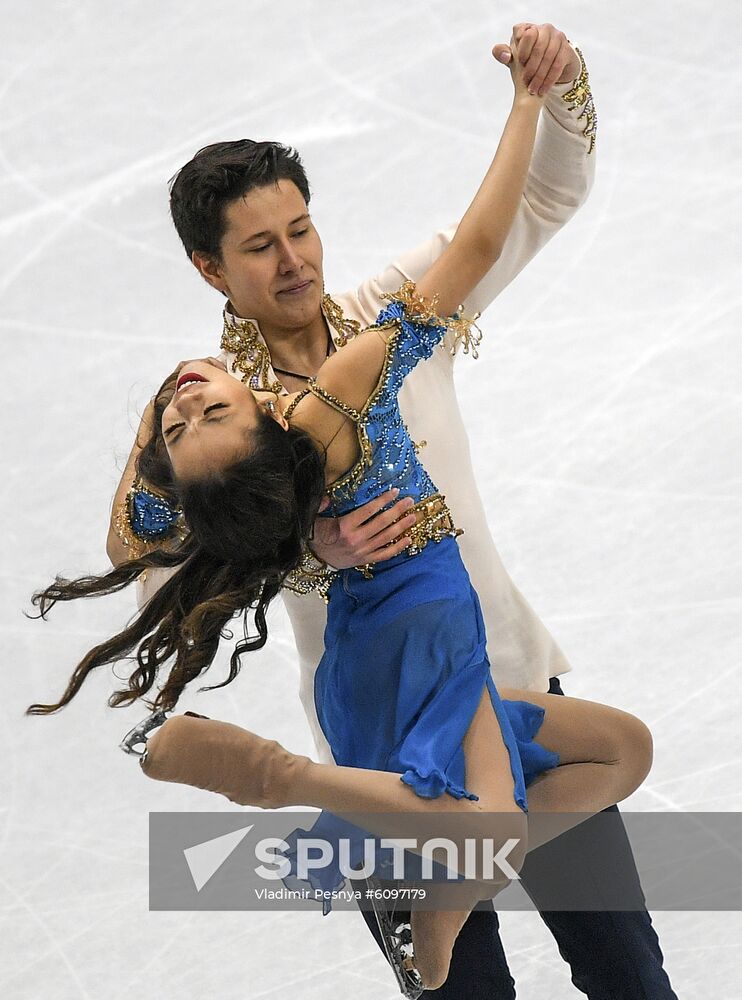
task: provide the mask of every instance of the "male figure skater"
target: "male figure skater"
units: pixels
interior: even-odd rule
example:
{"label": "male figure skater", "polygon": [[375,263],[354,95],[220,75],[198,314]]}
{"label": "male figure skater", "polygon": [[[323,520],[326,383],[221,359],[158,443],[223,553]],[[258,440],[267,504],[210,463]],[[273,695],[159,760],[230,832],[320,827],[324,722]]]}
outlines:
{"label": "male figure skater", "polygon": [[[307,210],[309,191],[299,160],[278,144],[244,141],[207,146],[179,171],[171,192],[172,217],[190,259],[208,283],[227,296],[221,358],[229,370],[255,387],[286,394],[303,388],[329,354],[377,317],[382,294],[420,276],[450,240],[456,227],[442,232],[348,294],[325,296],[322,274],[322,246]],[[561,693],[558,677],[570,669],[560,649],[508,576],[492,541],[477,488],[453,384],[453,357],[477,347],[450,334],[431,359],[414,370],[400,393],[400,408],[415,441],[426,442],[425,463],[465,533],[460,540],[462,554],[483,608],[494,680],[501,685]],[[521,206],[501,258],[463,306],[467,317],[483,310],[577,210],[589,193],[594,175],[596,118],[583,57],[553,25],[519,24],[512,30],[531,90],[546,94],[538,135]],[[313,705],[313,674],[323,652],[324,604],[309,592],[326,590],[333,568],[371,567],[403,550],[406,500],[379,511],[393,498],[387,495],[336,521],[320,519],[305,564],[294,574],[285,601],[295,635],[301,668],[300,696],[322,761],[333,762]],[[662,954],[648,914],[643,910],[624,913],[545,912],[541,914],[570,965],[575,986],[593,1000],[677,1000],[662,967]],[[491,906],[473,912],[456,941],[448,982],[435,993],[443,1000],[516,997],[499,936],[497,915]],[[135,445],[115,499],[107,550],[115,564],[148,543],[140,525],[128,514],[132,495],[146,503],[145,484],[134,482]],[[570,871],[564,871],[565,837],[559,839],[559,867],[573,885],[592,878],[591,867],[607,863],[601,855],[582,850],[590,820],[575,835]],[[521,872],[522,883],[538,904],[538,877],[549,870],[549,844],[533,854]],[[630,848],[624,835],[609,860],[636,875]],[[139,597],[144,602],[161,581],[164,570],[148,570]],[[187,431],[197,437],[207,415],[193,411]],[[507,45],[497,45],[492,53],[505,64],[513,56]]]}

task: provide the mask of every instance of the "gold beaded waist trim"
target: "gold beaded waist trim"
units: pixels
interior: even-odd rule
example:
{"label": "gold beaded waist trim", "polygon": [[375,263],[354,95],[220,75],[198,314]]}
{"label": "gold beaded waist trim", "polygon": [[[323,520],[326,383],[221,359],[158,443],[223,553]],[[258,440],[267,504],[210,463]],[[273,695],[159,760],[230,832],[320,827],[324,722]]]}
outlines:
{"label": "gold beaded waist trim", "polygon": [[[417,518],[417,522],[401,533],[398,538],[411,537],[411,544],[401,551],[409,555],[416,555],[431,541],[437,542],[446,536],[457,537],[463,533],[463,529],[455,528],[450,510],[445,502],[445,496],[438,493],[417,502],[392,522],[396,523],[413,512]],[[372,563],[354,567],[368,579],[372,578]]]}

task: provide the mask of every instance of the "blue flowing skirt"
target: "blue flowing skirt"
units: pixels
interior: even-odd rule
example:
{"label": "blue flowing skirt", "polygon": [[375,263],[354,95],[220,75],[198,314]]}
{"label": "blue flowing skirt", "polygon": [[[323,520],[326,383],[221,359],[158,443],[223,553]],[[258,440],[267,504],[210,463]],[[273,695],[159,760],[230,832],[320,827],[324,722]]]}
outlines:
{"label": "blue flowing skirt", "polygon": [[[541,707],[525,701],[501,701],[491,676],[481,607],[454,539],[448,536],[437,542],[430,542],[413,558],[403,553],[373,568],[373,577],[367,580],[356,570],[341,571],[330,588],[324,654],[315,674],[315,701],[319,722],[338,765],[396,772],[422,798],[437,798],[445,792],[457,798],[477,799],[476,788],[467,787],[463,740],[486,687],[509,755],[515,803],[527,812],[526,786],[539,774],[559,764],[559,757],[533,740],[545,716]],[[324,813],[312,831],[312,837],[333,833],[333,821]],[[343,882],[331,871],[322,872],[322,886]],[[289,857],[295,857],[296,837],[307,831],[298,831],[289,838]]]}

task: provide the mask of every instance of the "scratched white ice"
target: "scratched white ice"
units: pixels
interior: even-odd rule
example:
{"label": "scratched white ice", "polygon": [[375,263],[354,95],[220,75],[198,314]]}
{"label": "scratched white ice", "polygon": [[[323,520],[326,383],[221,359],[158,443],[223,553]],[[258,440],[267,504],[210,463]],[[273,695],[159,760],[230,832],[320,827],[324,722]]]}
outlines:
{"label": "scratched white ice", "polygon": [[[112,672],[104,669],[58,717],[25,718],[28,703],[56,699],[80,655],[115,631],[134,609],[130,594],[57,608],[46,625],[22,618],[32,591],[61,574],[103,570],[109,505],[143,405],[173,361],[217,348],[221,302],[190,267],[168,219],[166,179],[201,145],[223,138],[277,138],[300,147],[313,185],[313,212],[325,242],[327,286],[342,290],[461,214],[492,155],[512,94],[508,72],[488,54],[518,20],[552,21],[583,47],[600,116],[597,181],[587,205],[484,315],[481,360],[459,359],[457,378],[493,534],[511,574],[558,639],[573,665],[566,692],[622,706],[648,721],[657,753],[651,776],[625,808],[671,811],[740,810],[740,567],[742,563],[740,371],[740,63],[730,51],[734,4],[554,3],[334,2],[91,3],[41,0],[5,13],[0,64],[0,324],[2,328],[3,495],[0,858],[0,994],[14,1000],[118,1000],[145,994],[170,1000],[348,996],[369,1000],[396,996],[391,975],[357,913],[293,914],[147,912],[147,811],[229,808],[192,789],[147,783],[116,743],[143,711],[108,709]],[[190,695],[182,706],[240,723],[310,753],[310,738],[297,698],[297,666],[285,613],[272,611],[273,640],[224,691]],[[656,913],[654,920],[678,997],[729,1000],[742,994],[733,956],[742,928],[739,914]],[[520,998],[578,996],[550,935],[536,913],[504,913],[503,937]]]}

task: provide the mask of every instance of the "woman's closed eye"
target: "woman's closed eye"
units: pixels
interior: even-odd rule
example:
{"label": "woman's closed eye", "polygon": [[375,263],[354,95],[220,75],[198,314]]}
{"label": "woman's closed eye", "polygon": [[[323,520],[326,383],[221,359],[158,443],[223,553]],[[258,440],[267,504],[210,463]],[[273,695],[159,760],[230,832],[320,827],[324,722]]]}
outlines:
{"label": "woman's closed eye", "polygon": [[[204,409],[204,416],[206,416],[213,411],[220,408],[228,408],[229,404],[222,402],[218,403],[212,404]],[[171,425],[163,431],[163,436],[168,437],[177,429],[184,426],[184,422],[178,422]],[[169,438],[170,445],[179,439],[180,435],[176,438]]]}

